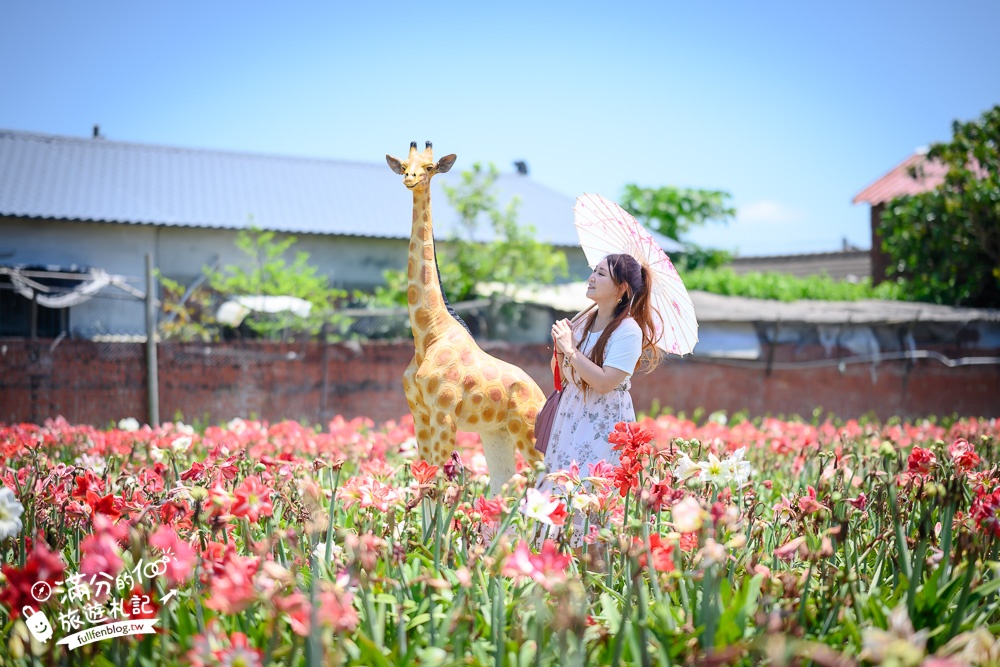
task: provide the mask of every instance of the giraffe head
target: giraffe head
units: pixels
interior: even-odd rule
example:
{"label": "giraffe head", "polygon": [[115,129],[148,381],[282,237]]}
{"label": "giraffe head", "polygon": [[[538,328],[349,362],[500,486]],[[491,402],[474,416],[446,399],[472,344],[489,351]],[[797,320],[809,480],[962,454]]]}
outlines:
{"label": "giraffe head", "polygon": [[429,187],[430,179],[435,173],[444,173],[450,170],[456,159],[456,154],[449,154],[437,162],[433,160],[432,143],[427,141],[423,152],[417,152],[417,142],[411,142],[408,158],[404,161],[386,154],[387,163],[393,171],[404,176],[404,185],[411,190],[425,190]]}

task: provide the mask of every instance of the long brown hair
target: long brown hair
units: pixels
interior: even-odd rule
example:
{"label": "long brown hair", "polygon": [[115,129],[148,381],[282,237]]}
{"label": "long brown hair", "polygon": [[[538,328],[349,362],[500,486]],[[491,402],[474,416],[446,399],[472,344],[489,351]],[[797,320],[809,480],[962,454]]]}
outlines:
{"label": "long brown hair", "polygon": [[[662,358],[662,352],[656,345],[657,337],[654,319],[657,314],[651,300],[651,275],[647,267],[643,266],[633,256],[626,254],[612,254],[605,257],[609,268],[609,274],[616,287],[625,286],[625,290],[621,299],[616,303],[611,320],[600,335],[588,358],[599,366],[603,366],[606,348],[611,336],[626,318],[632,317],[639,326],[642,333],[642,352],[634,370],[642,370],[648,373],[656,367]],[[597,309],[587,319],[581,346],[597,319]],[[580,377],[582,387],[586,392],[590,386]]]}

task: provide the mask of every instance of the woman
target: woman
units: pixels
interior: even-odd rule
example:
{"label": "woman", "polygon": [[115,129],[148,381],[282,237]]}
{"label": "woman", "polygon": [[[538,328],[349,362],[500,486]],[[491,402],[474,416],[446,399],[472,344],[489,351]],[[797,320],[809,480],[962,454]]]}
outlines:
{"label": "woman", "polygon": [[[588,471],[587,465],[604,460],[613,465],[619,464],[619,453],[611,449],[607,438],[618,422],[636,420],[630,393],[630,377],[642,363],[643,370],[652,370],[660,360],[650,296],[651,273],[629,254],[612,254],[600,261],[588,281],[587,297],[595,302],[589,313],[575,319],[575,324],[565,319],[556,322],[552,328],[556,349],[555,363],[560,364],[564,387],[546,451],[545,462],[548,472],[567,469],[575,461],[585,477]],[[551,485],[544,480],[541,488],[547,488]]]}

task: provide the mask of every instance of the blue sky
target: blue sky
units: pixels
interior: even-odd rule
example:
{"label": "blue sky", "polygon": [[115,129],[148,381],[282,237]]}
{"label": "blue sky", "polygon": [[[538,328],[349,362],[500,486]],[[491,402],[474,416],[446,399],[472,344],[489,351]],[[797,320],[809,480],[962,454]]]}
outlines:
{"label": "blue sky", "polygon": [[592,191],[617,199],[626,183],[720,189],[731,193],[739,216],[728,224],[712,224],[690,235],[693,241],[750,255],[839,250],[843,239],[864,249],[870,245],[868,207],[850,204],[854,195],[921,146],[949,138],[951,121],[972,119],[1000,101],[1000,59],[995,48],[1000,2],[990,1],[692,2],[372,2],[96,1],[5,0],[0,6],[0,63],[0,128],[88,137],[95,122],[111,140],[377,162],[387,153],[403,154],[411,140],[433,140],[438,154],[457,152],[459,169],[480,160],[510,171],[514,160],[527,160],[532,178],[569,196]]}

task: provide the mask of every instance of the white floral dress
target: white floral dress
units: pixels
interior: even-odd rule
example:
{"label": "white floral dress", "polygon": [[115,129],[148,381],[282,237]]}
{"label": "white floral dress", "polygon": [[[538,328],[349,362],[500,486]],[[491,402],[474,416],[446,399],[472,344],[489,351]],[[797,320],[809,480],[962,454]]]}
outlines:
{"label": "white floral dress", "polygon": [[[548,472],[569,469],[571,463],[576,462],[583,477],[589,474],[588,465],[604,460],[613,465],[620,465],[620,453],[612,450],[608,437],[618,422],[635,420],[635,412],[629,391],[631,375],[641,354],[642,336],[638,323],[627,317],[612,334],[605,349],[604,365],[624,370],[629,374],[621,384],[610,392],[602,394],[591,388],[586,393],[569,377],[563,377],[564,388],[553,423],[552,430],[544,461]],[[582,329],[574,332],[579,350],[588,356],[602,332],[591,332],[581,346]],[[543,478],[539,489],[551,489],[551,484]]]}

